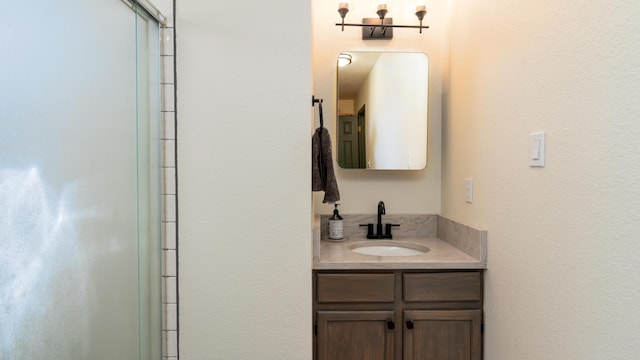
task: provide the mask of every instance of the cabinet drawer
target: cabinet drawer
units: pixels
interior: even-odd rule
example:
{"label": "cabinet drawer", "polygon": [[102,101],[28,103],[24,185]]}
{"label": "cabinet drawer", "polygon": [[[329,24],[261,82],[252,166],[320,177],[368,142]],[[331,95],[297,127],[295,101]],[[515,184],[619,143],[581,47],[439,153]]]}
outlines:
{"label": "cabinet drawer", "polygon": [[321,303],[354,302],[394,302],[394,274],[317,274],[317,301]]}
{"label": "cabinet drawer", "polygon": [[405,301],[425,302],[442,301],[480,301],[482,296],[481,287],[481,276],[479,272],[453,272],[449,273],[429,273],[403,274],[403,295]]}

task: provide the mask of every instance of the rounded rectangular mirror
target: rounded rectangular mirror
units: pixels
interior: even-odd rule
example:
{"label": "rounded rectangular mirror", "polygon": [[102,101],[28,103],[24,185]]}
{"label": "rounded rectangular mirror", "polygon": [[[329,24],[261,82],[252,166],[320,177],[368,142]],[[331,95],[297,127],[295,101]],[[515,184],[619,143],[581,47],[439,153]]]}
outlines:
{"label": "rounded rectangular mirror", "polygon": [[339,54],[337,76],[337,159],[340,167],[348,169],[393,170],[420,170],[426,168],[427,149],[428,73],[428,59],[425,53],[376,52],[346,51]]}

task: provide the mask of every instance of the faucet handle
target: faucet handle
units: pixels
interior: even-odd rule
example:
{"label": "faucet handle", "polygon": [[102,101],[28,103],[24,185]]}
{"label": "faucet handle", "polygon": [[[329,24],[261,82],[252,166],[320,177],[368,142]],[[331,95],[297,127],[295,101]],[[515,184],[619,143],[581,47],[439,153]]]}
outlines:
{"label": "faucet handle", "polygon": [[367,237],[373,236],[373,224],[371,223],[367,224],[360,224],[361,227],[366,226],[367,228]]}
{"label": "faucet handle", "polygon": [[399,224],[392,224],[389,223],[385,224],[385,237],[390,238],[391,240],[392,236],[391,229],[393,227],[398,227],[401,225]]}

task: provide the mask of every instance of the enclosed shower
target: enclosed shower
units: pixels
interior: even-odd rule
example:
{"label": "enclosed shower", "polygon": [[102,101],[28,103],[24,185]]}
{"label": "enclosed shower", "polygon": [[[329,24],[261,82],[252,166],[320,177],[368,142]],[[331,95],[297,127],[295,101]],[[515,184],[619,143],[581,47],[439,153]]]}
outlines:
{"label": "enclosed shower", "polygon": [[135,1],[115,0],[37,0],[33,1],[3,0],[0,4],[0,360],[45,359],[157,359],[161,358],[160,191],[160,140],[159,25],[155,14]]}

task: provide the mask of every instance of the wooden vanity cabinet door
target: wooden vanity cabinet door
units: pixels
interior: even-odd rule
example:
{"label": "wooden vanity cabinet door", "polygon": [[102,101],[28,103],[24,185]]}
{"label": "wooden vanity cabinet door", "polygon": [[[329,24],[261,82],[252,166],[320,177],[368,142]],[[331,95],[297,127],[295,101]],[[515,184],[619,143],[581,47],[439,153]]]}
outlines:
{"label": "wooden vanity cabinet door", "polygon": [[389,326],[388,322],[394,320],[394,311],[318,311],[317,318],[318,331],[317,336],[317,360],[393,360],[395,347],[394,326]]}
{"label": "wooden vanity cabinet door", "polygon": [[403,360],[482,360],[481,337],[481,310],[408,310],[404,312],[403,337]]}

